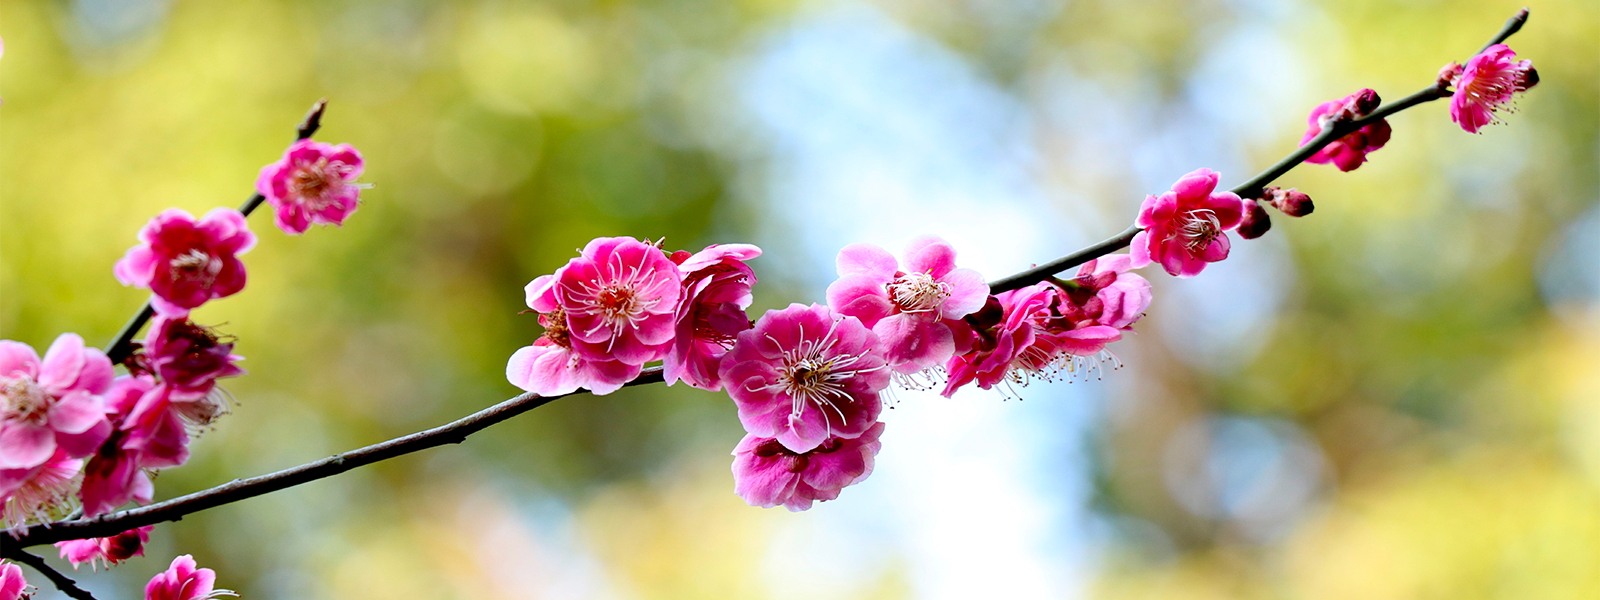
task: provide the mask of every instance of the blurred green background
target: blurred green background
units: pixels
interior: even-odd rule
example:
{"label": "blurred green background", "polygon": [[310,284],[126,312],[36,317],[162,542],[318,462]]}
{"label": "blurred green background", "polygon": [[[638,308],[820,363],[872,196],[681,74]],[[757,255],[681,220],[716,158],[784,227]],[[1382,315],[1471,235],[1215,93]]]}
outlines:
{"label": "blurred green background", "polygon": [[[171,205],[198,213],[244,201],[260,166],[277,158],[312,101],[331,100],[318,140],[354,143],[368,158],[363,208],[344,226],[287,238],[259,214],[248,289],[194,313],[237,337],[251,375],[227,383],[239,406],[196,444],[191,464],[159,474],[161,499],[430,427],[514,394],[502,375],[506,356],[539,335],[520,288],[598,235],[664,236],[671,248],[744,240],[762,245],[755,311],[823,297],[837,247],[860,240],[896,249],[919,232],[942,234],[991,279],[1120,231],[1142,198],[1201,165],[1219,170],[1230,186],[1294,148],[1312,105],[1370,86],[1392,100],[1424,86],[1444,62],[1465,60],[1519,6],[1498,1],[722,0],[559,2],[5,0],[0,14],[0,336],[43,348],[63,330],[103,345],[146,295],[115,283],[110,271],[146,218]],[[1532,21],[1510,44],[1543,78],[1505,125],[1466,135],[1436,102],[1393,117],[1394,139],[1353,174],[1308,164],[1282,180],[1316,199],[1315,215],[1286,220],[1195,280],[1150,272],[1158,297],[1138,333],[1113,347],[1127,366],[1087,381],[1027,387],[1020,403],[971,389],[950,400],[900,392],[873,478],[805,514],[749,508],[732,493],[728,453],[742,434],[727,396],[659,386],[562,400],[467,441],[159,526],[146,557],[82,580],[104,600],[132,599],[175,554],[190,553],[246,599],[799,598],[1600,598],[1600,6],[1573,0],[1531,3]]]}

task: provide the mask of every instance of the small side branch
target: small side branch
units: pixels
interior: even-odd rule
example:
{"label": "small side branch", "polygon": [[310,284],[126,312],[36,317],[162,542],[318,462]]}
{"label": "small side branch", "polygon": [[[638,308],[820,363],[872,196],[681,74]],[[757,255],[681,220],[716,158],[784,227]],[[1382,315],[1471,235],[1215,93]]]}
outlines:
{"label": "small side branch", "polygon": [[96,600],[91,594],[76,585],[75,581],[49,566],[42,557],[14,549],[9,549],[4,553],[6,558],[10,558],[30,567],[50,580],[55,587],[67,596],[76,600]]}

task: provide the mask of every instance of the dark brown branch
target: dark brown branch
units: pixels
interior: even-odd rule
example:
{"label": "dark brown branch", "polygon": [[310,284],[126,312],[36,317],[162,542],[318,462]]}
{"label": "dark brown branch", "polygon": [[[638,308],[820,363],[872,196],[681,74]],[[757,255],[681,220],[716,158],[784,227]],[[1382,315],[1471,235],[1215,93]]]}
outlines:
{"label": "dark brown branch", "polygon": [[[104,352],[114,364],[120,364],[131,352],[131,340],[155,313],[151,304],[148,300],[143,306],[123,327],[111,343],[105,348]],[[296,129],[297,141],[309,138],[319,129],[321,120],[325,110],[327,99],[320,99],[308,112]],[[247,200],[239,209],[242,214],[247,217],[264,201],[264,197],[259,192]]]}
{"label": "dark brown branch", "polygon": [[8,547],[1,554],[22,564],[27,565],[50,580],[55,587],[69,597],[78,600],[96,600],[91,594],[76,585],[75,581],[67,577],[47,564],[43,558],[20,550],[20,546],[16,547]]}

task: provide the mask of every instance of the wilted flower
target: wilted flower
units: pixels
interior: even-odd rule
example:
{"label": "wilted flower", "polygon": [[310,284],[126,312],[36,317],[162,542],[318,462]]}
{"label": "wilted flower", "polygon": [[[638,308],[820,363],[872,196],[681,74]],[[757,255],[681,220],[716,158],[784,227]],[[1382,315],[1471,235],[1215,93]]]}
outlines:
{"label": "wilted flower", "polygon": [[809,451],[801,453],[794,452],[776,439],[747,434],[732,453],[735,457],[732,467],[736,493],[751,505],[766,508],[782,505],[793,511],[808,510],[814,502],[836,499],[843,488],[864,481],[873,470],[875,456],[881,448],[880,438],[885,424],[876,423],[856,438],[831,437]]}
{"label": "wilted flower", "polygon": [[227,408],[209,397],[218,378],[243,375],[246,371],[235,364],[244,358],[231,353],[234,344],[212,328],[198,325],[183,317],[176,318],[157,316],[152,322],[142,347],[148,366],[171,389],[174,397],[192,405],[192,414],[185,415],[193,424],[204,426]]}
{"label": "wilted flower", "polygon": [[279,160],[261,168],[255,188],[274,208],[276,225],[290,235],[301,235],[314,223],[340,225],[357,209],[359,192],[368,185],[355,183],[365,167],[359,152],[348,144],[332,145],[303,138],[293,143]]}
{"label": "wilted flower", "polygon": [[152,290],[151,304],[159,314],[184,317],[189,311],[212,299],[225,297],[238,292],[245,286],[246,276],[244,265],[238,256],[249,251],[256,244],[256,236],[250,231],[243,215],[236,210],[225,208],[213,209],[197,222],[189,212],[174,208],[164,211],[149,221],[138,233],[140,244],[132,248],[115,264],[114,275],[123,284]]}

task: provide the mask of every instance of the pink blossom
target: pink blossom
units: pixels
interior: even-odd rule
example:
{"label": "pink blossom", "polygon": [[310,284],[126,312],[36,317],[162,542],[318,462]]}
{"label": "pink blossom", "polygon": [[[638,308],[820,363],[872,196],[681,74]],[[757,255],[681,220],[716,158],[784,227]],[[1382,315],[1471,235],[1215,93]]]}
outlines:
{"label": "pink blossom", "polygon": [[[1318,164],[1334,163],[1341,171],[1347,172],[1354,170],[1367,160],[1366,155],[1383,147],[1391,137],[1391,126],[1383,119],[1379,119],[1330,143],[1308,158],[1307,162]],[[1307,144],[1333,123],[1351,121],[1364,117],[1378,107],[1381,101],[1374,90],[1363,89],[1342,99],[1322,103],[1313,109],[1308,118],[1309,127],[1301,141],[1301,145]]]}
{"label": "pink blossom", "polygon": [[181,555],[174,559],[167,570],[151,579],[145,589],[145,600],[205,600],[225,596],[238,596],[233,591],[222,589],[214,589],[215,581],[215,572],[208,568],[199,568],[191,555]]}
{"label": "pink blossom", "polygon": [[560,275],[559,270],[556,275],[546,275],[535,279],[525,287],[527,305],[539,313],[539,322],[546,332],[531,345],[520,349],[513,354],[507,363],[507,378],[514,386],[544,396],[556,396],[570,393],[585,387],[598,396],[615,391],[639,375],[642,367],[607,359],[591,359],[574,350],[565,311],[560,301],[561,288],[555,284]]}
{"label": "pink blossom", "polygon": [[738,409],[739,417],[748,433],[777,439],[792,452],[803,453],[814,449],[830,437],[857,438],[874,425],[883,406],[879,394],[888,384],[890,376],[878,338],[855,317],[836,315],[827,306],[793,304],[784,310],[770,310],[749,330],[740,333],[730,353],[724,357],[719,374]]}
{"label": "pink blossom", "polygon": [[365,167],[361,153],[348,144],[332,145],[302,138],[293,143],[279,160],[261,168],[255,188],[275,209],[275,225],[290,235],[301,235],[314,223],[340,225],[357,210],[360,189],[367,186],[355,183]]}
{"label": "pink blossom", "polygon": [[[1467,132],[1476,133],[1484,126],[1498,121],[1499,111],[1516,112],[1512,102],[1515,94],[1527,91],[1539,83],[1539,77],[1530,60],[1514,61],[1516,53],[1504,44],[1496,44],[1469,60],[1456,81],[1450,109],[1451,118]],[[1446,71],[1441,71],[1441,77],[1447,76]]]}
{"label": "pink blossom", "polygon": [[[1114,258],[1105,265],[1086,265],[1078,280],[1066,282],[1073,291],[1067,292],[1049,281],[995,295],[994,302],[971,319],[975,339],[973,351],[953,357],[945,366],[949,376],[942,394],[949,398],[960,388],[975,382],[984,390],[1006,382],[1010,386],[1026,386],[1032,379],[1052,380],[1065,371],[1069,379],[1097,368],[1101,359],[1115,359],[1104,352],[1106,345],[1121,338],[1120,329],[1101,322],[1116,323],[1128,328],[1148,304],[1148,283],[1141,279],[1122,279],[1127,267],[1123,260]],[[1081,304],[1073,301],[1074,294],[1081,299]]]}
{"label": "pink blossom", "polygon": [[70,458],[83,457],[93,452],[111,432],[99,394],[106,391],[114,374],[112,363],[99,349],[86,348],[82,337],[68,332],[53,341],[42,362],[31,346],[10,340],[0,341],[0,469],[29,469],[45,463],[60,449]]}
{"label": "pink blossom", "polygon": [[744,310],[753,302],[752,287],[756,280],[754,273],[744,262],[759,256],[762,252],[758,247],[746,244],[711,245],[693,256],[683,252],[674,255],[683,279],[683,292],[676,311],[676,333],[670,349],[663,362],[665,380],[669,385],[681,380],[691,386],[711,391],[721,391],[722,383],[718,376],[720,361],[732,345],[738,333],[751,328],[751,323]]}
{"label": "pink blossom", "polygon": [[1170,274],[1179,277],[1189,277],[1199,274],[1208,263],[1221,261],[1227,258],[1231,244],[1225,232],[1236,228],[1242,217],[1243,201],[1233,192],[1214,193],[1220,175],[1209,169],[1202,168],[1185,175],[1174,185],[1173,189],[1158,196],[1148,196],[1141,208],[1135,224],[1144,229],[1131,241],[1130,253],[1135,269],[1156,261]]}
{"label": "pink blossom", "polygon": [[976,271],[955,267],[955,250],[936,235],[914,239],[905,252],[902,264],[886,251],[870,244],[853,244],[841,250],[837,259],[839,278],[827,290],[828,304],[838,313],[858,318],[884,342],[886,359],[894,371],[903,374],[914,373],[943,363],[970,341],[955,332],[962,331],[959,320],[982,307],[989,293],[988,286]]}
{"label": "pink blossom", "polygon": [[65,511],[61,508],[70,504],[79,473],[83,467],[83,460],[68,457],[59,448],[50,458],[41,464],[30,468],[14,469],[0,469],[0,503],[3,507],[3,523],[8,528],[18,527],[31,520],[42,522],[48,521],[52,515]]}
{"label": "pink blossom", "polygon": [[34,587],[27,584],[21,568],[15,564],[0,561],[0,600],[24,600],[32,596],[31,592],[26,591]]}
{"label": "pink blossom", "polygon": [[113,566],[132,557],[144,555],[144,547],[154,526],[152,525],[128,530],[110,537],[73,540],[55,543],[61,557],[70,561],[75,569],[82,564]]}
{"label": "pink blossom", "polygon": [[246,372],[236,365],[243,357],[231,353],[234,343],[223,338],[215,329],[198,325],[183,317],[156,316],[142,345],[144,355],[151,370],[179,396],[204,397],[214,388],[216,378],[242,376]]}
{"label": "pink blossom", "polygon": [[183,418],[183,402],[175,401],[170,387],[158,384],[148,376],[124,376],[118,378],[106,395],[108,407],[117,421],[117,426],[111,437],[89,461],[86,467],[81,493],[85,515],[91,518],[113,510],[130,501],[149,503],[154,489],[145,469],[182,465],[187,460],[189,437]]}
{"label": "pink blossom", "polygon": [[856,438],[830,437],[810,451],[799,453],[792,451],[777,439],[747,434],[735,449],[732,469],[735,481],[735,492],[750,505],[765,508],[783,505],[792,511],[808,510],[814,502],[836,499],[843,488],[863,481],[872,473],[875,456],[881,448],[880,437],[884,428],[884,423],[875,423]]}
{"label": "pink blossom", "polygon": [[662,359],[671,347],[676,325],[676,312],[682,293],[682,278],[677,265],[658,248],[630,237],[595,238],[555,276],[560,290],[556,297],[565,314],[572,346],[578,353],[591,360],[615,360],[631,366]]}
{"label": "pink blossom", "polygon": [[236,210],[225,208],[213,209],[197,222],[189,212],[174,208],[164,211],[152,219],[137,233],[140,244],[130,249],[115,265],[114,274],[123,284],[152,290],[151,304],[159,314],[178,317],[212,299],[225,297],[241,291],[246,281],[245,267],[238,256],[249,251],[256,244],[256,236],[249,230],[244,216]]}
{"label": "pink blossom", "polygon": [[1292,217],[1299,217],[1311,214],[1314,210],[1314,204],[1308,195],[1294,188],[1267,187],[1263,191],[1261,200],[1271,205],[1285,215]]}
{"label": "pink blossom", "polygon": [[1066,281],[1068,287],[1063,290],[1069,309],[1075,312],[1077,321],[1088,319],[1100,324],[1121,330],[1131,330],[1132,324],[1140,319],[1152,300],[1151,285],[1143,277],[1131,271],[1132,260],[1129,255],[1118,254],[1099,257],[1081,266],[1076,277]]}

